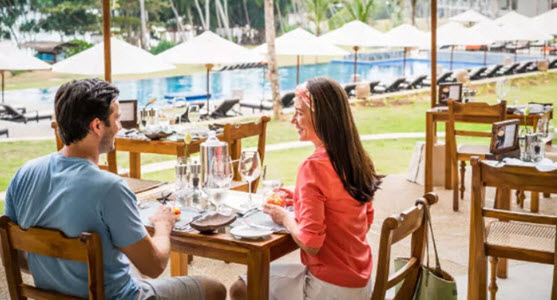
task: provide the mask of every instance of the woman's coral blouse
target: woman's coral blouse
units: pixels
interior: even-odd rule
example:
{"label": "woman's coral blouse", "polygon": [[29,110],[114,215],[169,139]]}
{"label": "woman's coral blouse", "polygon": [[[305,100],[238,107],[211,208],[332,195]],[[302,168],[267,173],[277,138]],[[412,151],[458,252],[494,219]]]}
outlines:
{"label": "woman's coral blouse", "polygon": [[298,224],[298,238],[306,246],[321,249],[314,257],[301,250],[301,259],[303,264],[309,267],[310,272],[317,278],[329,283],[345,287],[364,287],[370,278],[372,267],[372,260],[371,249],[367,241],[366,234],[373,219],[374,210],[371,203],[361,203],[356,200],[345,190],[339,177],[335,172],[333,168],[324,146],[320,146],[299,167],[294,195],[294,207],[295,217]]}

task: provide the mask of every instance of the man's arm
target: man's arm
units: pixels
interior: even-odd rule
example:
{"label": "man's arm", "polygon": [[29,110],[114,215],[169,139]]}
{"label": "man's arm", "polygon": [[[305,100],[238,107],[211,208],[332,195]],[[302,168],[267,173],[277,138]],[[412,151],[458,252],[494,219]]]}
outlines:
{"label": "man's arm", "polygon": [[150,219],[153,224],[155,229],[155,233],[152,237],[147,234],[144,238],[133,244],[125,247],[119,249],[125,254],[141,273],[153,278],[158,277],[165,269],[168,263],[170,255],[170,234],[175,223],[176,218],[172,211],[169,207],[160,206],[157,211]]}

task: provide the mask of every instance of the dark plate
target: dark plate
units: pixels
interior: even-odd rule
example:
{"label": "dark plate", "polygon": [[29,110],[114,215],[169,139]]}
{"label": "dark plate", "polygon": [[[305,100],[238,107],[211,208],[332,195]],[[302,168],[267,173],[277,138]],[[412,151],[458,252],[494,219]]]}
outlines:
{"label": "dark plate", "polygon": [[151,133],[145,133],[145,136],[152,140],[158,140],[162,138],[165,138],[173,134],[175,132],[167,132],[159,131],[161,132]]}
{"label": "dark plate", "polygon": [[237,219],[235,215],[226,216],[218,213],[217,214],[206,217],[200,220],[195,221],[189,224],[191,227],[203,233],[207,233],[212,232],[224,226],[226,226],[232,223]]}

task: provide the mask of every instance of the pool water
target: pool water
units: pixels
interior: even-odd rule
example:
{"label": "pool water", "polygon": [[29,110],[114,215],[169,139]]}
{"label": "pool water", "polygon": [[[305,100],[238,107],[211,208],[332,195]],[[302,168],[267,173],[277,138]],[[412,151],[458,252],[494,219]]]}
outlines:
{"label": "pool water", "polygon": [[[202,94],[206,93],[206,73],[199,73],[185,76],[125,81],[116,81],[115,83],[121,91],[120,99],[138,99],[139,105],[143,105],[152,98],[163,99],[165,94],[172,93],[187,93]],[[259,100],[263,97],[270,98],[270,82],[264,79],[264,69],[252,69],[212,72],[210,77],[211,99],[225,99],[230,97],[234,89],[243,89],[245,99]],[[404,76],[411,78],[423,74],[430,74],[430,61],[426,59],[406,59],[404,73],[402,60],[392,60],[369,62],[358,62],[357,72],[363,80],[378,80],[386,82],[398,77]],[[304,65],[300,67],[300,82],[316,76],[328,76],[342,84],[349,83],[353,72],[353,61],[331,61],[330,63],[324,64]],[[10,104],[9,99],[30,101],[48,106],[52,104],[56,91],[58,87],[50,88],[6,91],[6,98]],[[282,92],[294,90],[296,85],[296,66],[279,68],[280,88]],[[483,62],[460,62],[453,62],[452,70],[483,66]],[[450,65],[449,61],[437,61],[443,70],[450,70]]]}

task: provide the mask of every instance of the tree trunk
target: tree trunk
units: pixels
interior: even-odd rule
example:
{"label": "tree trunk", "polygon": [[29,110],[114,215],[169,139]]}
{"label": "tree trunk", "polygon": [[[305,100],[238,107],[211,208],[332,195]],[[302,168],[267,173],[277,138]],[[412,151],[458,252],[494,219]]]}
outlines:
{"label": "tree trunk", "polygon": [[415,26],[416,24],[415,25],[415,20],[416,10],[417,0],[412,0],[411,3],[411,13],[412,25]]}
{"label": "tree trunk", "polygon": [[246,19],[246,25],[249,25],[251,28],[251,24],[247,8],[247,0],[243,0],[243,4],[244,12]]}
{"label": "tree trunk", "polygon": [[273,103],[273,116],[275,120],[281,120],[282,106],[280,96],[278,67],[277,64],[275,48],[275,24],[274,17],[273,0],[265,0],[264,4],[265,22],[266,42],[267,44],[269,76],[271,84],[272,95]]}
{"label": "tree trunk", "polygon": [[[196,9],[197,9],[200,19],[200,20],[202,24],[202,28],[203,26],[204,30],[208,30],[209,26],[208,26],[204,15],[202,9],[201,11],[201,7],[199,3],[199,0],[195,0]],[[207,1],[209,0],[205,0]],[[193,23],[192,24],[193,26]]]}
{"label": "tree trunk", "polygon": [[141,28],[141,43],[142,49],[147,50],[149,50],[148,43],[148,35],[146,25],[146,14],[144,0],[139,0],[140,8]]}
{"label": "tree trunk", "polygon": [[174,0],[169,0],[171,5],[171,8],[175,17],[177,25],[177,30],[180,32],[179,37],[180,35],[180,40],[184,40],[182,38],[182,34],[183,34],[185,30],[178,12],[174,4]]}
{"label": "tree trunk", "polygon": [[[222,22],[222,24],[224,27],[229,40],[232,40],[232,36],[229,23],[230,23],[229,20],[226,7],[223,10],[223,4],[219,1],[221,0],[215,0],[217,11],[217,15],[220,15],[220,18]],[[227,4],[226,0],[223,0],[225,4],[226,6]]]}
{"label": "tree trunk", "polygon": [[281,33],[283,33],[285,32],[284,21],[282,17],[281,12],[279,5],[280,0],[277,0],[277,2],[275,2],[276,6],[276,8],[278,16],[277,15],[279,24],[280,25]]}
{"label": "tree trunk", "polygon": [[206,22],[206,26],[205,30],[210,30],[210,0],[205,0],[205,12]]}

